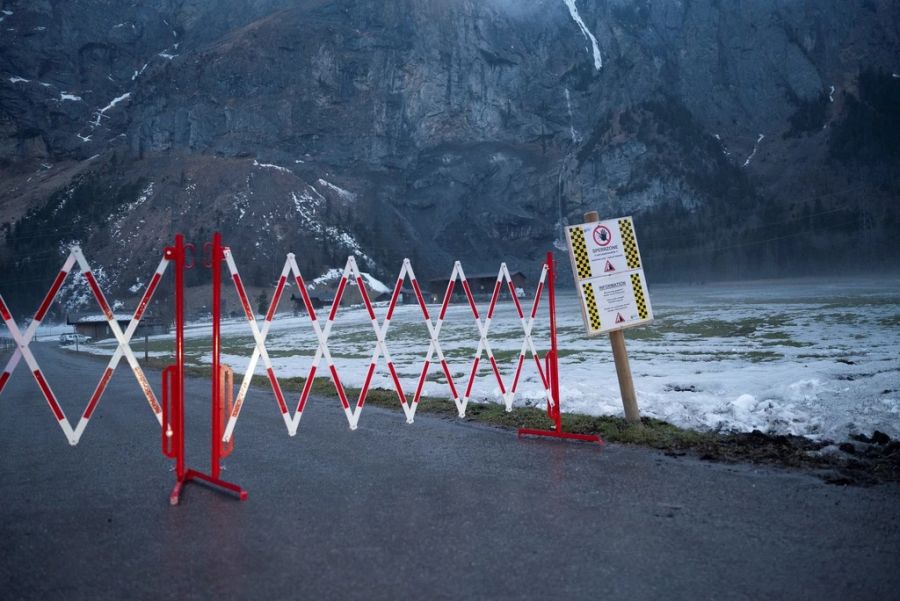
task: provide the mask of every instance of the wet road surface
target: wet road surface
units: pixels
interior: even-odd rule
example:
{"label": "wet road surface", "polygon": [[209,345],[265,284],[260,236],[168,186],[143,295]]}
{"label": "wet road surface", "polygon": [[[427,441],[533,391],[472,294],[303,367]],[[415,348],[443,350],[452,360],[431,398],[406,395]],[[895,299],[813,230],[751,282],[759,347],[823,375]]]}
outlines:
{"label": "wet road surface", "polygon": [[[900,487],[846,488],[827,485],[809,474],[668,457],[650,450],[611,445],[601,452],[594,445],[518,439],[508,431],[421,415],[409,426],[400,412],[365,407],[358,431],[350,432],[337,399],[314,399],[307,407],[297,436],[289,439],[270,390],[253,388],[237,425],[235,454],[226,460],[223,476],[250,490],[246,503],[194,483],[187,486],[180,506],[169,507],[168,496],[174,481],[172,462],[161,455],[159,427],[123,360],[78,447],[69,446],[23,362],[0,397],[0,589],[1,599],[548,599],[823,599],[896,598],[900,593]],[[74,425],[105,364],[61,351],[52,342],[32,345],[45,373]],[[209,385],[205,380],[187,380],[188,464],[208,469]],[[158,393],[159,372],[147,372]]]}

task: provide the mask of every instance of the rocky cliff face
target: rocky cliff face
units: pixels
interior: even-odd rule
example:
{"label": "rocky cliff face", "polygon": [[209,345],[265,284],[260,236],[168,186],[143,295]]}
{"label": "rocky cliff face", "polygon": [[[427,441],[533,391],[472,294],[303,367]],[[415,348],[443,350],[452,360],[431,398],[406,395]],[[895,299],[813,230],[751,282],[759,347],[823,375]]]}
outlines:
{"label": "rocky cliff face", "polygon": [[220,228],[256,284],[270,280],[285,252],[296,252],[304,270],[315,275],[353,252],[374,273],[395,273],[403,256],[413,257],[422,277],[445,273],[457,257],[478,270],[506,260],[526,270],[560,237],[559,224],[578,221],[585,210],[635,215],[646,261],[656,278],[771,275],[835,264],[853,250],[871,260],[897,257],[900,126],[900,8],[889,0],[723,3],[713,0],[675,2],[558,0],[165,0],[158,3],[45,0],[1,3],[0,40],[0,219],[7,234],[0,265],[4,283],[38,281],[58,268],[61,245],[78,240],[92,256],[105,257],[110,285],[121,294],[152,270],[162,244],[177,230],[199,239]]}

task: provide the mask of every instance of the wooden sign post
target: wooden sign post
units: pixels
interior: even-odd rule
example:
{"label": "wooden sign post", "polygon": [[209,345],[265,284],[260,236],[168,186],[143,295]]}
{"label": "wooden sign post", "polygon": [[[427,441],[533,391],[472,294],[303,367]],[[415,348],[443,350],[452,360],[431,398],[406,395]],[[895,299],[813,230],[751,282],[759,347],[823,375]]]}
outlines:
{"label": "wooden sign post", "polygon": [[624,329],[644,325],[653,321],[652,309],[633,221],[629,216],[601,221],[596,210],[584,214],[584,223],[565,227],[567,245],[587,335],[592,336],[609,335],[626,419],[631,425],[640,426],[640,416],[625,343]]}

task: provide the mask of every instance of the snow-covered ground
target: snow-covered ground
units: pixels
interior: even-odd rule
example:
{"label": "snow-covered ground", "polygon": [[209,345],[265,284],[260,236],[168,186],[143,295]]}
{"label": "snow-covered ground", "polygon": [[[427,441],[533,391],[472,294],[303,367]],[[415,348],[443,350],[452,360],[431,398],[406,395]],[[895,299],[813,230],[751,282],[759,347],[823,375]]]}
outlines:
{"label": "snow-covered ground", "polygon": [[[650,287],[656,322],[626,332],[629,353],[641,412],[689,428],[752,430],[842,439],[852,432],[880,429],[893,436],[900,436],[900,279],[810,280]],[[561,291],[558,300],[558,312],[563,408],[569,412],[622,415],[622,409],[608,338],[586,339],[576,298]],[[363,308],[341,308],[328,344],[345,385],[360,387],[371,358],[376,337]],[[412,394],[429,342],[418,306],[398,306],[387,334],[387,345],[408,394]],[[279,377],[306,376],[315,348],[315,339],[306,316],[281,316],[274,321],[266,344]],[[451,305],[439,338],[459,390],[464,390],[479,335],[467,305]],[[499,304],[488,338],[509,387],[523,333],[508,296]],[[229,320],[223,324],[223,360],[242,373],[253,349],[247,321]],[[188,361],[197,364],[210,363],[210,325],[198,323],[186,328]],[[528,357],[514,404],[543,406],[542,391],[534,364]],[[488,362],[483,359],[473,389],[472,402],[503,402]],[[549,346],[545,299],[542,303],[534,337],[540,353]],[[450,390],[434,366],[423,394],[448,397]],[[392,388],[388,372],[380,358],[373,386]],[[164,338],[151,339],[152,355],[165,355],[171,343]],[[112,353],[114,342],[92,345],[95,352]],[[380,321],[387,310],[384,306],[375,309]]]}

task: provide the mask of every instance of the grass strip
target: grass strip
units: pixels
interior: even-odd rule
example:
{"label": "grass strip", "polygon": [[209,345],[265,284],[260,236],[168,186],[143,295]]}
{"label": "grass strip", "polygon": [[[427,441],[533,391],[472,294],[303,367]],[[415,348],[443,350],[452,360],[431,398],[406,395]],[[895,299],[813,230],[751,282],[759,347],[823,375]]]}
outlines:
{"label": "grass strip", "polygon": [[[598,434],[607,442],[653,448],[675,457],[689,455],[712,461],[750,463],[811,470],[828,483],[840,485],[871,485],[883,482],[900,482],[900,441],[882,438],[878,444],[870,443],[867,436],[855,436],[854,441],[837,444],[828,440],[813,440],[802,436],[769,434],[758,431],[744,432],[699,431],[679,427],[665,421],[647,417],[641,419],[642,427],[635,427],[621,417],[563,413],[563,431],[584,434]],[[544,410],[534,407],[514,407],[510,413],[499,403],[471,403],[467,407],[465,420],[510,429],[525,428],[548,429],[552,423]],[[421,397],[417,412],[450,419],[460,419],[455,403],[449,399],[437,397]],[[370,388],[366,398],[367,404],[401,412],[401,408],[397,393],[392,389]],[[311,395],[337,399],[337,393],[330,379],[316,378],[311,387]],[[303,377],[278,378],[282,391],[300,394],[306,381]],[[185,366],[185,376],[209,378],[212,372],[211,366]],[[141,361],[143,367],[161,370],[171,364],[171,360],[152,357]],[[255,374],[250,382],[254,388],[269,389],[268,377]],[[360,388],[344,387],[348,399],[359,398]],[[78,354],[107,362],[108,358],[101,355]]]}

